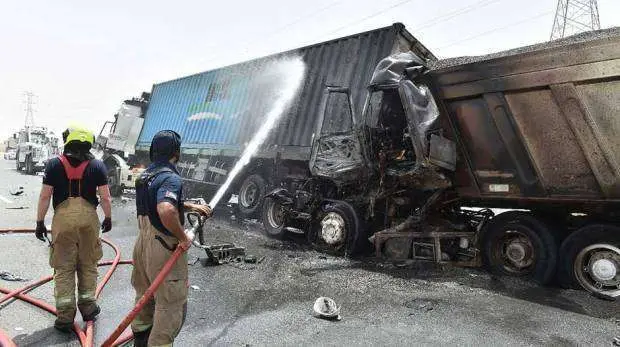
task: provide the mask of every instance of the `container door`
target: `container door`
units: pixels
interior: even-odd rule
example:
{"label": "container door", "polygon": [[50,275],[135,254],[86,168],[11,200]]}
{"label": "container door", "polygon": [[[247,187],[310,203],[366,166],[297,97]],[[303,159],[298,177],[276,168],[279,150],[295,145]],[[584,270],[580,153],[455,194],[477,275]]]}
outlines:
{"label": "container door", "polygon": [[363,158],[358,134],[355,130],[355,121],[349,89],[340,87],[326,87],[316,131],[313,136],[312,156],[310,162],[310,170],[313,175],[327,177],[340,181],[357,179],[363,170]]}

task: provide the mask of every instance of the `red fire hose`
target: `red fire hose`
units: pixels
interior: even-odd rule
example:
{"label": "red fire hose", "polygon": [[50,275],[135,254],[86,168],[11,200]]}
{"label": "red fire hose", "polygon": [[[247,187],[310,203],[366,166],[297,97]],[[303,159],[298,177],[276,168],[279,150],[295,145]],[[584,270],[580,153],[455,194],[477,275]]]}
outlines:
{"label": "red fire hose", "polygon": [[161,284],[171,270],[173,266],[179,258],[185,251],[181,247],[177,247],[169,259],[164,265],[161,270],[147,290],[139,300],[135,306],[115,330],[105,341],[102,345],[102,347],[110,347],[115,345],[116,340],[132,321],[135,317],[152,297],[157,289]]}
{"label": "red fire hose", "polygon": [[2,329],[0,329],[0,347],[16,347],[15,343],[14,343]]}
{"label": "red fire hose", "polygon": [[[104,342],[103,346],[117,346],[132,339],[133,335],[129,332],[120,338],[119,337],[144,306],[153,296],[156,291],[171,270],[174,264],[185,251],[180,247],[177,248],[158,275],[142,297],[135,306],[114,331]],[[55,315],[56,311],[55,307],[43,301],[31,297],[24,293],[29,290],[44,284],[52,280],[52,276],[47,276],[24,287],[11,291],[4,288],[0,288],[0,293],[8,294],[0,300],[0,304],[12,298],[16,298],[24,301],[41,308]],[[101,240],[115,250],[115,258],[111,261],[105,261],[98,264],[98,266],[111,266],[97,287],[95,295],[97,299],[119,264],[133,264],[132,260],[120,260],[120,251],[116,245],[106,239]],[[86,323],[86,329],[82,330],[78,324],[74,323],[74,331],[78,337],[82,346],[92,347],[94,344],[94,323],[91,321]],[[0,329],[0,347],[15,347],[14,343],[6,333]],[[21,233],[33,233],[34,229],[0,229],[0,234]]]}
{"label": "red fire hose", "polygon": [[41,279],[22,288],[17,289],[9,293],[5,296],[0,299],[0,304],[1,304],[6,301],[17,295],[44,284],[52,280],[54,276],[48,276]]}

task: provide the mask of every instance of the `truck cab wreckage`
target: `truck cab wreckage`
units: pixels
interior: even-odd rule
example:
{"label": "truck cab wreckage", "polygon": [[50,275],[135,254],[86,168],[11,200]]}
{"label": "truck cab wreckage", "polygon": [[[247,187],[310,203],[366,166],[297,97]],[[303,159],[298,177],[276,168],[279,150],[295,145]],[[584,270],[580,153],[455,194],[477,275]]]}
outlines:
{"label": "truck cab wreckage", "polygon": [[[478,213],[470,212],[468,216],[478,216],[470,226],[459,219],[464,212],[455,212],[448,209],[436,210],[437,205],[445,202],[446,191],[453,186],[448,172],[454,172],[456,163],[456,143],[443,136],[443,130],[437,127],[439,109],[425,80],[428,70],[423,61],[411,52],[395,54],[381,61],[375,70],[369,88],[369,97],[361,118],[355,115],[350,105],[344,108],[333,103],[350,101],[348,88],[330,86],[326,88],[322,116],[318,120],[312,156],[310,162],[313,178],[300,183],[302,187],[313,187],[315,192],[280,188],[268,194],[265,208],[268,232],[276,234],[273,221],[283,217],[290,223],[296,219],[314,232],[309,234],[310,241],[323,247],[349,254],[359,251],[365,242],[365,235],[349,228],[371,228],[378,231],[370,239],[374,244],[377,255],[398,259],[412,258],[443,262],[448,261],[474,265],[480,262],[479,253],[471,247],[475,242],[477,227],[491,216],[488,210]],[[344,109],[350,112],[333,117],[329,111]],[[351,125],[349,130],[336,129],[346,123]]]}
{"label": "truck cab wreckage", "polygon": [[[620,39],[616,37],[546,49],[457,66],[430,70],[425,61],[412,52],[396,53],[382,60],[375,69],[369,85],[367,101],[360,116],[353,111],[349,88],[339,86],[327,86],[313,139],[309,178],[280,180],[280,187],[266,195],[262,220],[269,235],[280,237],[286,225],[305,230],[309,241],[323,249],[342,254],[352,254],[363,249],[369,239],[377,256],[393,259],[425,260],[467,266],[479,266],[483,263],[497,274],[529,277],[540,283],[549,283],[557,277],[567,286],[578,284],[592,293],[609,298],[620,296],[620,231],[618,219],[620,173],[616,154],[611,151],[617,141],[612,133],[618,123],[610,114],[618,114],[620,106],[608,97],[619,94],[619,57],[614,46]],[[512,210],[495,216],[491,208]],[[349,107],[335,106],[345,102]]]}

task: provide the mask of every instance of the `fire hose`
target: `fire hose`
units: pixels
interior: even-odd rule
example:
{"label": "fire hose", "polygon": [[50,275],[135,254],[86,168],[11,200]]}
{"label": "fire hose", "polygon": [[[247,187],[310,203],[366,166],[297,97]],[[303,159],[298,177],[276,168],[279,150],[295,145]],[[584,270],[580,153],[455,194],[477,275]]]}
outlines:
{"label": "fire hose", "polygon": [[[169,259],[164,265],[157,276],[144,294],[138,301],[134,307],[102,345],[106,347],[118,346],[132,339],[133,335],[130,332],[122,336],[121,335],[149,300],[151,300],[158,288],[167,276],[175,263],[185,251],[181,247],[177,247]],[[0,293],[7,294],[0,299],[0,304],[12,298],[16,298],[36,306],[56,315],[56,311],[55,307],[46,302],[34,298],[24,293],[40,286],[52,280],[53,276],[46,276],[26,286],[12,291],[4,288],[0,288]],[[98,298],[119,264],[133,264],[132,260],[120,260],[120,251],[116,245],[103,237],[102,241],[111,247],[115,253],[114,259],[111,261],[100,262],[97,266],[110,266],[110,267],[97,287],[95,295]],[[82,346],[89,347],[94,346],[94,323],[90,321],[86,323],[86,329],[84,330],[75,322],[73,328]],[[16,345],[4,331],[0,329],[0,347],[12,347]],[[192,239],[198,229],[201,228],[206,218],[205,217],[192,219],[197,221],[187,232],[189,237]],[[33,233],[35,229],[0,229],[0,234],[23,233]]]}

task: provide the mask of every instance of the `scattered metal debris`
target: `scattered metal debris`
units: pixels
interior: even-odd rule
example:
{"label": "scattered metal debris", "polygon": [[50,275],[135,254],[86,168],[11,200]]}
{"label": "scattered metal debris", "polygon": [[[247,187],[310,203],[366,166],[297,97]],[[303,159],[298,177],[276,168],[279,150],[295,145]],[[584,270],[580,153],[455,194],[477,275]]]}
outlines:
{"label": "scattered metal debris", "polygon": [[620,335],[619,337],[615,337],[613,340],[613,345],[618,346],[620,346]]}
{"label": "scattered metal debris", "polygon": [[247,255],[246,257],[245,255],[244,262],[246,263],[253,264],[257,263],[257,259],[256,256],[251,255]]}
{"label": "scattered metal debris", "polygon": [[8,272],[4,271],[5,272],[0,272],[0,279],[7,281],[23,282],[28,281],[27,279],[23,278]]}
{"label": "scattered metal debris", "polygon": [[313,309],[316,317],[328,320],[340,321],[342,318],[340,315],[340,307],[338,307],[334,300],[328,297],[320,297],[314,302]]}
{"label": "scattered metal debris", "polygon": [[25,206],[22,206],[18,207],[7,207],[4,209],[12,210],[16,210],[29,209],[29,207]]}
{"label": "scattered metal debris", "polygon": [[203,266],[218,265],[234,262],[241,262],[245,257],[245,248],[241,247],[238,247],[233,244],[224,244],[222,245],[218,245],[206,246],[202,245],[197,247],[204,249],[207,255],[207,258],[201,258],[200,261]]}
{"label": "scattered metal debris", "polygon": [[190,288],[194,290],[200,290],[200,287],[196,285],[191,285]]}

